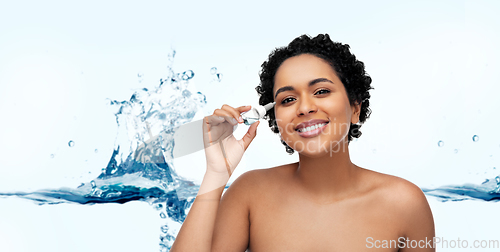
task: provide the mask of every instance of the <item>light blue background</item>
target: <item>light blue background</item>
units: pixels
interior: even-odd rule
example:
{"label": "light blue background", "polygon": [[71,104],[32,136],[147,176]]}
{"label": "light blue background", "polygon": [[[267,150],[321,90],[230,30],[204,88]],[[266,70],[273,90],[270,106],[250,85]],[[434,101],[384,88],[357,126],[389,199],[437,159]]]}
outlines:
{"label": "light blue background", "polygon": [[[373,114],[361,129],[364,135],[350,145],[352,161],[365,168],[400,176],[422,187],[431,187],[469,182],[478,184],[499,174],[500,133],[496,129],[499,122],[498,82],[500,31],[499,5],[497,1],[358,1],[350,3],[346,1],[252,1],[244,3],[217,1],[184,2],[178,1],[80,1],[2,1],[0,9],[0,191],[30,191],[46,188],[75,187],[96,177],[109,160],[116,135],[115,112],[106,99],[126,100],[136,90],[157,85],[159,79],[166,76],[167,56],[173,47],[177,52],[174,65],[176,71],[193,70],[196,74],[191,84],[207,96],[208,104],[196,117],[207,115],[224,104],[236,106],[257,104],[256,85],[261,64],[273,48],[285,45],[301,34],[329,33],[332,39],[349,44],[356,56],[366,64],[366,69],[373,79],[370,104]],[[35,206],[32,202],[16,199],[0,199],[0,251],[157,251],[162,221],[154,209],[141,201],[119,205],[82,206],[76,205]],[[435,219],[437,236],[447,239],[498,239],[499,220],[495,215],[500,209],[498,203],[470,202],[441,203],[429,197]],[[288,156],[277,138],[263,122],[233,179],[246,170],[269,167],[298,160],[296,156]],[[192,163],[193,159],[204,160],[200,151],[188,159],[176,159],[176,169],[184,175],[200,181],[204,163]],[[213,82],[209,69],[215,66],[224,75],[222,82]],[[240,126],[236,134],[241,136],[246,128]],[[76,141],[74,147],[68,148],[68,140]],[[480,140],[473,143],[472,136],[477,134]],[[436,144],[441,140],[445,142],[442,148]]]}

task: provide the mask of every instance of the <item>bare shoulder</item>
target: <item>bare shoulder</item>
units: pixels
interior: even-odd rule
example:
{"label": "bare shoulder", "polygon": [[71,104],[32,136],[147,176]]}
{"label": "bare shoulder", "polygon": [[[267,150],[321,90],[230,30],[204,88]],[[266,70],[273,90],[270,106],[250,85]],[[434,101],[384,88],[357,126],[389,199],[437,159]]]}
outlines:
{"label": "bare shoulder", "polygon": [[278,178],[285,173],[289,173],[291,164],[284,165],[270,168],[258,169],[251,170],[244,173],[237,178],[234,182],[240,184],[248,186],[256,186],[263,185],[267,182],[269,182]]}
{"label": "bare shoulder", "polygon": [[423,200],[427,203],[425,196],[420,188],[416,185],[409,181],[399,177],[391,175],[385,174],[362,168],[364,173],[363,180],[370,181],[371,186],[372,190],[378,194],[383,195],[389,200],[398,202],[400,206],[401,205],[413,204],[411,202],[420,202]]}
{"label": "bare shoulder", "polygon": [[[284,165],[270,168],[258,169],[248,171],[242,174],[233,182],[229,188],[234,191],[238,191],[240,193],[248,194],[249,198],[252,195],[259,195],[258,192],[263,191],[271,191],[275,187],[281,185],[285,183],[286,174],[291,172],[291,164]],[[262,195],[258,196],[262,198]]]}
{"label": "bare shoulder", "polygon": [[374,199],[384,203],[389,207],[388,211],[398,220],[401,225],[401,230],[404,234],[408,234],[408,230],[426,230],[427,234],[433,233],[434,225],[431,209],[423,192],[418,186],[402,178],[365,169],[365,180],[369,179],[373,181],[373,193]]}

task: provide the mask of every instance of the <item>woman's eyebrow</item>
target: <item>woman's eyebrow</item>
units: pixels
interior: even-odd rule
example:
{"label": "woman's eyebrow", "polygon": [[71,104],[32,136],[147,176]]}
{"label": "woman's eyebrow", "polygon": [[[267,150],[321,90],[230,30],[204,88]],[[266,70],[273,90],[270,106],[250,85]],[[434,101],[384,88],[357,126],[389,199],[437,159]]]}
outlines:
{"label": "woman's eyebrow", "polygon": [[[324,78],[319,78],[312,80],[308,83],[308,87],[310,87],[318,83],[323,82],[329,82],[333,84],[334,84],[331,80]],[[282,92],[288,91],[292,91],[295,89],[291,86],[286,86],[279,88],[276,92],[274,100],[275,98],[276,100],[277,95]]]}

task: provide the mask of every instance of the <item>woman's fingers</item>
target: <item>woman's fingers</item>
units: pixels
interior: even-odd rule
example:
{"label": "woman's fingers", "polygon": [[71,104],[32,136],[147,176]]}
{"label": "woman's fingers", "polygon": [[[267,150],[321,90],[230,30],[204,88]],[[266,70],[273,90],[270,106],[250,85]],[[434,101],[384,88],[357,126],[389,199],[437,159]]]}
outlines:
{"label": "woman's fingers", "polygon": [[245,151],[246,151],[248,147],[255,137],[256,135],[257,128],[260,123],[260,121],[256,121],[258,122],[252,124],[249,128],[247,132],[241,140],[238,140],[243,142],[243,146]]}
{"label": "woman's fingers", "polygon": [[225,118],[220,116],[212,115],[211,116],[207,116],[206,119],[206,123],[214,125],[219,125],[217,124],[221,123],[225,121]]}
{"label": "woman's fingers", "polygon": [[238,113],[242,113],[247,111],[251,109],[251,106],[247,105],[249,106],[241,106],[235,109],[238,111],[240,112]]}
{"label": "woman's fingers", "polygon": [[241,117],[240,114],[250,109],[250,106],[243,106],[236,108],[234,108],[226,104],[222,106],[221,110],[227,111],[234,119],[240,123],[243,123],[243,120],[239,118]]}
{"label": "woman's fingers", "polygon": [[224,104],[221,109],[221,110],[225,111],[230,115],[238,122],[240,120],[238,120],[240,116],[240,113],[234,108],[228,105]]}

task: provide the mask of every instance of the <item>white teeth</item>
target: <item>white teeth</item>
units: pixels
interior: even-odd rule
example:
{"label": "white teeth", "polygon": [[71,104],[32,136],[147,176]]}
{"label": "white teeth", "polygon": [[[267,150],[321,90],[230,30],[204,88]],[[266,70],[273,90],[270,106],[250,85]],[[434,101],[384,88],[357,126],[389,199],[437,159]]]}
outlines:
{"label": "white teeth", "polygon": [[322,124],[318,124],[304,128],[301,128],[297,131],[304,133],[302,132],[306,132],[317,129],[317,128],[322,127],[327,124],[325,123],[320,123]]}

